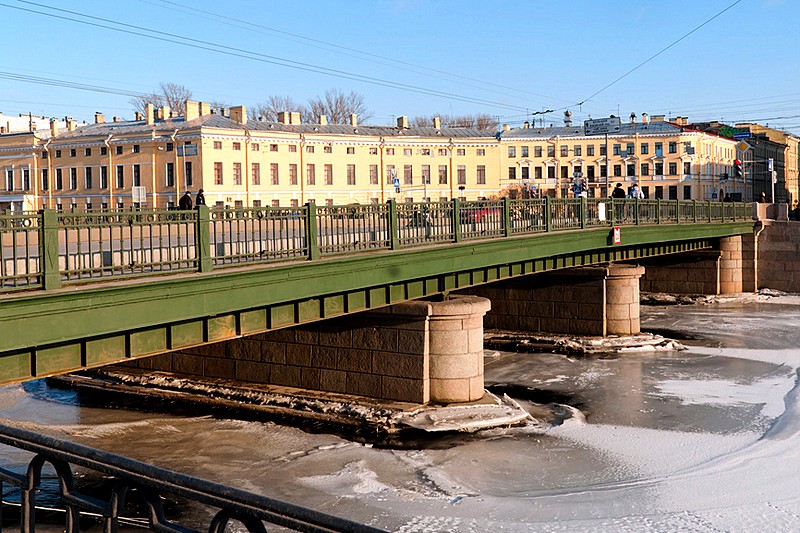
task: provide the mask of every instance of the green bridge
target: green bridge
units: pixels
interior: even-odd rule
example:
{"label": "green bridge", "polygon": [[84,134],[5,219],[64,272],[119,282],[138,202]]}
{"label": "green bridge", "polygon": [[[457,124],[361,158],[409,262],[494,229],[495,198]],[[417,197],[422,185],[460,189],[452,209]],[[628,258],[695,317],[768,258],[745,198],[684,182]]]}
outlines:
{"label": "green bridge", "polygon": [[192,211],[147,211],[64,213],[52,211],[0,215],[0,383],[11,383],[129,360],[374,309],[527,274],[713,248],[721,238],[753,233],[752,204],[659,200],[563,199],[494,200],[490,201],[331,206],[308,205],[286,208],[209,209],[203,205]]}

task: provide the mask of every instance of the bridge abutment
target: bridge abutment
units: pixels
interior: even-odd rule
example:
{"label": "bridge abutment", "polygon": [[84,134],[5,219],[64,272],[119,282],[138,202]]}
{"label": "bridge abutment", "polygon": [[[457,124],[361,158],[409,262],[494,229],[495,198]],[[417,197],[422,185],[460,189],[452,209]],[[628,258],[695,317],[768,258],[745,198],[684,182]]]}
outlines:
{"label": "bridge abutment", "polygon": [[469,289],[467,293],[488,298],[492,301],[492,309],[483,321],[486,327],[496,329],[595,336],[636,334],[640,332],[639,307],[639,279],[645,271],[642,267],[616,264],[601,266],[581,267],[554,273],[539,274],[497,282],[493,284]]}
{"label": "bridge abutment", "polygon": [[489,300],[474,296],[458,296],[442,301],[409,301],[378,310],[187,349],[132,362],[134,366],[191,376],[251,382],[326,392],[349,394],[388,400],[418,403],[454,403],[478,400],[484,395],[483,370],[483,317],[490,307]]}

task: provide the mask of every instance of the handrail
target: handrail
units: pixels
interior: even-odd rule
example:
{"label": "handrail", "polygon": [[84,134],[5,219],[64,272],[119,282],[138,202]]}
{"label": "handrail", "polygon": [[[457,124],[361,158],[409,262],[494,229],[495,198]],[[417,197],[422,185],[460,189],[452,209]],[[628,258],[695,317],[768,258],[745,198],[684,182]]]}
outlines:
{"label": "handrail", "polygon": [[211,208],[202,205],[191,211],[154,210],[65,213],[45,209],[36,213],[0,215],[0,293],[18,290],[56,289],[64,285],[101,279],[155,275],[163,273],[208,271],[229,266],[279,261],[313,260],[338,254],[389,250],[571,230],[589,230],[605,227],[680,224],[714,224],[744,221],[752,217],[752,203],[598,198],[548,198],[538,199],[424,202],[334,206],[318,206],[312,203],[297,207]]}
{"label": "handrail", "polygon": [[[192,531],[167,520],[162,504],[162,495],[169,494],[203,504],[218,510],[209,524],[208,532],[223,533],[230,521],[238,521],[251,532],[266,533],[265,522],[298,531],[317,532],[380,532],[384,530],[290,503],[164,469],[79,444],[5,425],[0,425],[0,443],[35,454],[23,475],[0,467],[0,482],[10,484],[21,491],[21,532],[33,532],[36,524],[36,494],[40,487],[44,464],[51,464],[57,476],[61,499],[66,512],[66,532],[77,532],[80,512],[87,512],[103,516],[105,531],[116,532],[131,494],[142,500],[147,511],[149,527],[154,531]],[[106,501],[76,491],[72,473],[73,466],[89,469],[114,479]]]}

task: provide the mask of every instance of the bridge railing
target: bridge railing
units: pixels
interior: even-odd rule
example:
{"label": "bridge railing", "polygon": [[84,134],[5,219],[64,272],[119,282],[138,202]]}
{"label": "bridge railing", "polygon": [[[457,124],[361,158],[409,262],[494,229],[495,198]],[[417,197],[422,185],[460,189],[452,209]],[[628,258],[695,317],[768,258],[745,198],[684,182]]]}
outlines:
{"label": "bridge railing", "polygon": [[[246,530],[252,533],[266,533],[265,523],[292,530],[308,532],[378,532],[382,530],[308,508],[159,468],[89,447],[9,426],[0,425],[0,444],[14,448],[15,456],[20,458],[21,468],[0,468],[0,487],[5,501],[15,497],[19,503],[19,531],[33,532],[37,524],[37,495],[40,499],[49,489],[55,492],[56,508],[64,512],[65,532],[79,531],[79,521],[87,515],[102,520],[103,531],[116,532],[121,525],[133,525],[154,531],[191,532],[196,530],[170,520],[164,510],[166,498],[195,502],[211,510],[207,532],[222,533],[227,530]],[[82,493],[76,483],[74,474],[79,471],[81,477],[89,476],[104,480],[105,491],[93,487],[92,496]],[[145,511],[143,517],[131,517],[132,502]],[[3,514],[3,529],[8,529],[7,508]]]}
{"label": "bridge railing", "polygon": [[229,266],[267,262],[315,259],[324,256],[516,236],[557,231],[628,225],[725,223],[752,219],[753,208],[750,203],[588,198],[503,200],[403,203],[333,206],[316,206],[313,202],[299,207],[209,208],[203,206],[191,211],[126,211],[95,213],[59,213],[51,210],[29,213],[0,215],[0,292],[37,288],[54,289],[66,284],[103,279],[189,271],[208,271]]}

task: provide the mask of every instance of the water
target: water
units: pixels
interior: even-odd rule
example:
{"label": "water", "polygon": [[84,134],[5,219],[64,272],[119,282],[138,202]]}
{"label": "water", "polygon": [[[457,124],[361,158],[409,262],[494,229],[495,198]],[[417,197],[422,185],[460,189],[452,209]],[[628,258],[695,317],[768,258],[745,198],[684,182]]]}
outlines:
{"label": "water", "polygon": [[[581,413],[557,427],[500,428],[474,434],[418,439],[401,448],[374,445],[323,432],[309,432],[291,426],[198,415],[140,411],[136,405],[100,405],[86,402],[75,392],[54,389],[41,382],[0,389],[0,421],[20,425],[178,471],[311,507],[395,531],[767,531],[800,530],[800,453],[797,374],[800,363],[800,297],[780,297],[769,301],[686,307],[643,308],[643,327],[677,335],[691,348],[682,352],[579,359],[551,354],[505,354],[487,359],[486,378],[490,389],[511,394],[523,404],[554,401],[576,407]],[[209,518],[201,509],[189,508],[196,525]],[[7,453],[7,461],[19,460],[19,454]]]}

